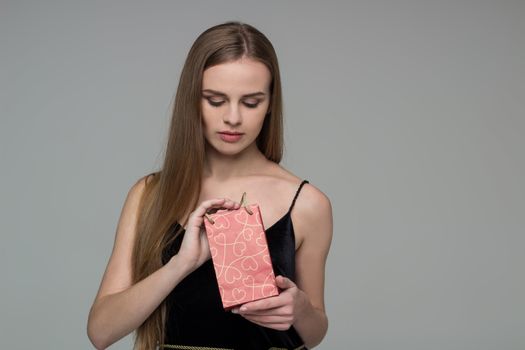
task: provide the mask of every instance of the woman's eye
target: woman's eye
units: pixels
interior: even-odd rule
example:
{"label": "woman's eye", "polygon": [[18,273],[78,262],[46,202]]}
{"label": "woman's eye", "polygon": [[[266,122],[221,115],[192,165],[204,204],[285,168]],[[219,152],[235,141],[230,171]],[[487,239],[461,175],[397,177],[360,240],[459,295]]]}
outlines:
{"label": "woman's eye", "polygon": [[209,104],[215,107],[217,107],[223,104],[225,102],[223,101],[214,101],[210,99],[208,99]]}
{"label": "woman's eye", "polygon": [[258,103],[250,103],[244,102],[245,105],[250,108],[256,108],[258,105]]}
{"label": "woman's eye", "polygon": [[[218,107],[222,105],[225,101],[224,100],[220,101],[213,100],[209,98],[207,98],[208,102],[211,106]],[[251,103],[244,101],[243,103],[246,107],[251,108],[255,108],[258,106],[259,102]]]}

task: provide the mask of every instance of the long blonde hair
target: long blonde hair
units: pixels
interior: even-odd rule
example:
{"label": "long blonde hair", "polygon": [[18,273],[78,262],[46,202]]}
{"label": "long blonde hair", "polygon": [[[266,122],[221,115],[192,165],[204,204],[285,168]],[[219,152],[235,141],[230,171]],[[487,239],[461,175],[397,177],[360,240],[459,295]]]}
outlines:
{"label": "long blonde hair", "polygon": [[[134,243],[132,259],[132,279],[135,284],[162,267],[162,252],[181,232],[187,221],[187,215],[198,205],[205,155],[205,140],[202,128],[201,101],[202,78],[204,70],[211,66],[248,57],[266,65],[270,71],[272,78],[270,86],[270,112],[266,116],[261,130],[256,140],[257,146],[267,159],[279,163],[282,157],[283,141],[282,98],[280,75],[277,58],[273,46],[266,36],[252,26],[238,21],[230,21],[209,28],[197,37],[189,52],[182,70],[175,98],[163,164],[160,170],[150,174],[144,178],[146,184],[137,221],[137,237]],[[165,342],[166,303],[164,300],[136,331],[134,350],[150,350]],[[186,216],[186,220],[175,234],[168,238],[167,232],[175,222]]]}

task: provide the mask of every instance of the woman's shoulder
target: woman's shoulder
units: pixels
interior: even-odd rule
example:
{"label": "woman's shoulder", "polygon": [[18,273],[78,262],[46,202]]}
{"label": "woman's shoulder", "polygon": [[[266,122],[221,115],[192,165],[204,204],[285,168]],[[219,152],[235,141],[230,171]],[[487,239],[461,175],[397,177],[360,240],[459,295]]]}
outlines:
{"label": "woman's shoulder", "polygon": [[126,201],[133,202],[137,204],[141,201],[145,193],[150,192],[152,185],[158,182],[158,172],[153,172],[148,174],[140,176],[134,180],[134,183],[129,187],[127,196]]}
{"label": "woman's shoulder", "polygon": [[[296,238],[299,247],[306,240],[320,244],[331,241],[333,220],[332,213],[332,206],[329,197],[314,183],[307,176],[301,177],[294,174],[290,171],[279,165],[273,169],[273,177],[277,188],[286,193],[288,193],[287,197],[294,193],[296,199],[291,213],[295,231]],[[300,186],[304,180],[309,181]]]}
{"label": "woman's shoulder", "polygon": [[286,188],[293,190],[298,191],[301,183],[306,180],[300,190],[300,195],[302,198],[301,202],[319,203],[320,202],[329,202],[328,196],[312,182],[308,176],[298,176],[281,165],[274,163],[270,169],[269,174],[276,186],[280,187],[284,190]]}
{"label": "woman's shoulder", "polygon": [[138,177],[133,184],[130,189],[130,193],[133,193],[140,196],[148,186],[150,186],[153,184],[158,182],[159,178],[159,173],[158,171],[156,172],[152,172]]}
{"label": "woman's shoulder", "polygon": [[154,181],[158,181],[160,172],[159,171],[153,172],[152,172],[148,174],[144,175],[138,179],[137,183],[138,183],[142,182],[144,187],[145,186],[150,184]]}

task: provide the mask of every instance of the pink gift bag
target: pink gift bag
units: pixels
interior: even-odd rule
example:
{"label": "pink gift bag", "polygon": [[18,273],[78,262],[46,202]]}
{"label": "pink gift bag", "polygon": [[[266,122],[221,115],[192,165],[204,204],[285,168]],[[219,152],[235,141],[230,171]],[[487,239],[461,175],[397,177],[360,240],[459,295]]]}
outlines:
{"label": "pink gift bag", "polygon": [[240,304],[272,296],[278,295],[279,291],[275,282],[275,278],[260,210],[258,204],[244,205],[235,210],[219,209],[213,214],[207,214],[212,219],[213,223],[206,219],[204,221],[214,267],[223,306],[226,311]]}

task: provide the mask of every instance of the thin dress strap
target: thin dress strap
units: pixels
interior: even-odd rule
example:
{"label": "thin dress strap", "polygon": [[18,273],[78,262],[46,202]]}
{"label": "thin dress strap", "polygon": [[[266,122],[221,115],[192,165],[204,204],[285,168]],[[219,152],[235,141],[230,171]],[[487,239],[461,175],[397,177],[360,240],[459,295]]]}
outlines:
{"label": "thin dress strap", "polygon": [[291,205],[289,209],[289,213],[291,211],[295,203],[299,193],[301,189],[305,183],[309,183],[309,181],[307,180],[303,180],[299,186],[298,190],[296,192]]}

